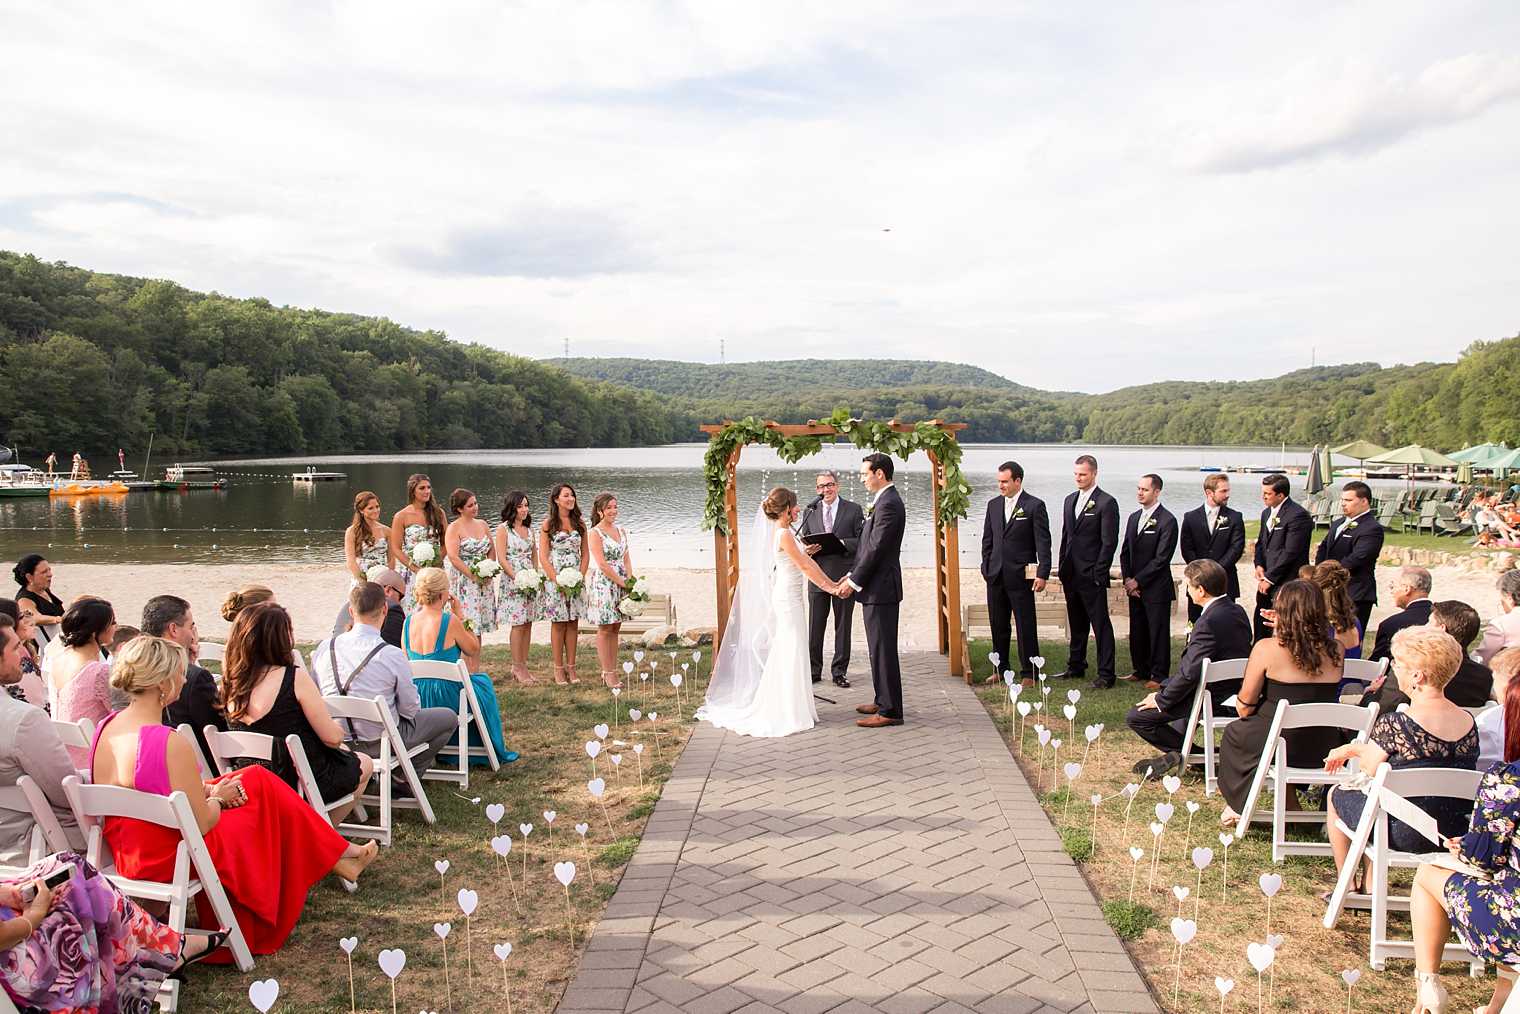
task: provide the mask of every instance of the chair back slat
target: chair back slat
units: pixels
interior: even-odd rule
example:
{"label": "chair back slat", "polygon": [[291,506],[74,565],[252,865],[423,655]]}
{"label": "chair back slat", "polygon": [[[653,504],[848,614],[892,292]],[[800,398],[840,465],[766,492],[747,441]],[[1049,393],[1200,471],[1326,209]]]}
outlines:
{"label": "chair back slat", "polygon": [[1384,676],[1389,668],[1389,660],[1385,659],[1377,661],[1365,659],[1344,659],[1343,679],[1366,683],[1371,683]]}
{"label": "chair back slat", "polygon": [[1248,660],[1244,658],[1216,660],[1205,660],[1203,664],[1202,681],[1205,685],[1230,680],[1243,680]]}
{"label": "chair back slat", "polygon": [[1363,707],[1357,705],[1333,703],[1304,703],[1289,705],[1280,727],[1282,731],[1314,727],[1337,728],[1347,731],[1365,734],[1370,728],[1370,720],[1375,720],[1377,713],[1375,704]]}
{"label": "chair back slat", "polygon": [[470,675],[468,668],[462,659],[454,662],[424,659],[414,659],[409,661],[413,678],[432,678],[450,681],[461,685],[469,681]]}
{"label": "chair back slat", "polygon": [[81,718],[73,722],[68,722],[56,719],[52,720],[54,729],[65,746],[77,749],[89,749],[94,733],[93,725],[88,718]]}

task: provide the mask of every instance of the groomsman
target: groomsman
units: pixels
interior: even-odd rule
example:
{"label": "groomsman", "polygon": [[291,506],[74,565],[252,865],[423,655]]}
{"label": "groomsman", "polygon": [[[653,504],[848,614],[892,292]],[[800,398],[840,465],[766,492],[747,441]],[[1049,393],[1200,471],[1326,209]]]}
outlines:
{"label": "groomsman", "polygon": [[1316,565],[1328,559],[1339,561],[1350,573],[1349,592],[1356,606],[1358,625],[1364,636],[1372,609],[1377,601],[1375,568],[1385,537],[1385,530],[1371,511],[1371,488],[1363,481],[1350,481],[1343,486],[1340,502],[1343,518],[1332,524],[1329,533],[1319,546],[1315,558]]}
{"label": "groomsman", "polygon": [[1308,563],[1313,521],[1307,511],[1289,497],[1291,487],[1287,476],[1274,472],[1263,479],[1262,490],[1263,508],[1254,556],[1257,590],[1254,629],[1256,639],[1261,640],[1271,636],[1272,630],[1265,622],[1262,611],[1271,607],[1278,589],[1283,583],[1297,578],[1299,569]]}
{"label": "groomsman", "polygon": [[[837,473],[823,470],[816,477],[817,499],[807,509],[800,529],[803,535],[831,532],[843,542],[847,553],[819,555],[819,546],[809,545],[805,549],[828,577],[837,582],[850,569],[864,524],[864,512],[859,504],[840,497]],[[821,683],[823,664],[822,652],[825,630],[831,611],[834,620],[835,636],[831,668],[834,685],[847,689],[851,686],[846,676],[850,662],[854,599],[839,597],[808,583],[809,615],[809,656],[813,683]]]}
{"label": "groomsman", "polygon": [[[1010,460],[999,467],[997,478],[1000,495],[988,501],[983,529],[981,573],[986,583],[993,648],[999,659],[999,673],[1013,669],[1010,651],[1010,626],[1016,628],[1020,677],[1032,680],[1034,673],[1031,657],[1039,654],[1034,594],[1044,590],[1051,568],[1051,538],[1045,502],[1021,490],[1024,474],[1021,464]],[[1027,578],[1027,566],[1036,565],[1036,578]]]}
{"label": "groomsman", "polygon": [[[1225,572],[1227,583],[1226,597],[1235,601],[1240,595],[1237,564],[1243,555],[1245,542],[1243,515],[1229,507],[1230,479],[1222,473],[1208,475],[1204,482],[1204,504],[1184,514],[1180,528],[1181,557],[1186,564],[1199,559],[1210,559],[1220,564]],[[1195,624],[1202,608],[1188,597],[1188,621]]]}
{"label": "groomsman", "polygon": [[1129,598],[1130,644],[1134,670],[1126,679],[1147,682],[1152,690],[1158,689],[1168,676],[1170,665],[1170,616],[1176,595],[1171,574],[1171,560],[1178,544],[1178,526],[1175,517],[1159,502],[1163,484],[1158,474],[1141,476],[1137,486],[1137,498],[1140,508],[1130,515],[1120,558],[1124,587]]}
{"label": "groomsman", "polygon": [[1097,487],[1097,461],[1092,455],[1079,455],[1074,464],[1074,481],[1077,488],[1064,500],[1058,570],[1067,607],[1070,644],[1068,667],[1058,678],[1082,678],[1085,674],[1089,628],[1097,640],[1097,677],[1090,686],[1097,688],[1111,688],[1116,682],[1114,633],[1108,611],[1107,592],[1113,558],[1118,547],[1119,510],[1116,499]]}

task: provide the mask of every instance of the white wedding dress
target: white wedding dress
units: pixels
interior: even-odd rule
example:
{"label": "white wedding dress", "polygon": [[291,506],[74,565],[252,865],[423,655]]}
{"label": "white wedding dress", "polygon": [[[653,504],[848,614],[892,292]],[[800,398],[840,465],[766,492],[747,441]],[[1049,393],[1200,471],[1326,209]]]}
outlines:
{"label": "white wedding dress", "polygon": [[771,527],[769,560],[763,552],[741,555],[741,567],[756,567],[742,579],[739,595],[765,600],[747,603],[736,600],[704,706],[697,712],[698,719],[748,737],[781,737],[813,728],[817,723],[807,650],[806,578],[785,551],[781,540],[797,538],[789,529]]}

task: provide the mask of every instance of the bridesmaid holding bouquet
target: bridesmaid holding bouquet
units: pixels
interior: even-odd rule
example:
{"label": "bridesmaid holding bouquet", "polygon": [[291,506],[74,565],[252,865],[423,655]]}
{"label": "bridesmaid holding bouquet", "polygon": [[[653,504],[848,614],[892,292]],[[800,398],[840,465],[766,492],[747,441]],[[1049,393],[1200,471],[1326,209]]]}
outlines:
{"label": "bridesmaid holding bouquet", "polygon": [[[390,528],[391,554],[400,564],[408,588],[401,605],[409,613],[415,605],[412,590],[416,574],[425,567],[441,565],[447,521],[444,511],[434,498],[430,479],[425,473],[415,473],[407,479],[407,505],[394,515]],[[417,550],[422,543],[428,544],[428,550]],[[419,558],[413,559],[415,549]]]}
{"label": "bridesmaid holding bouquet", "polygon": [[391,550],[390,541],[390,528],[380,522],[381,501],[374,492],[365,490],[358,493],[353,501],[354,515],[345,533],[345,561],[354,584],[362,583],[367,580],[368,571],[375,566],[389,566]]}
{"label": "bridesmaid holding bouquet", "polygon": [[496,555],[503,569],[502,585],[498,598],[497,625],[509,627],[513,676],[519,684],[534,686],[537,682],[527,668],[533,621],[544,619],[540,596],[544,579],[540,570],[528,496],[519,490],[507,494],[501,512],[501,521],[494,533]]}
{"label": "bridesmaid holding bouquet", "polygon": [[[456,619],[463,622],[478,637],[497,628],[496,578],[501,568],[495,557],[495,549],[488,524],[479,518],[478,497],[469,489],[457,488],[450,495],[450,509],[456,518],[446,529],[445,542],[446,560],[445,569],[450,581],[450,590],[462,610]],[[473,655],[466,655],[466,660],[472,672],[480,670],[479,651]]]}
{"label": "bridesmaid holding bouquet", "polygon": [[560,685],[580,683],[575,674],[576,653],[579,622],[584,610],[583,590],[589,563],[585,526],[573,487],[566,483],[558,483],[551,490],[549,513],[539,531],[539,559],[546,562],[546,579],[542,599],[545,618],[551,621],[551,646],[554,668],[554,681]]}
{"label": "bridesmaid holding bouquet", "polygon": [[620,629],[624,616],[619,607],[633,579],[631,559],[626,532],[617,526],[618,501],[612,493],[601,493],[594,499],[592,515],[592,531],[596,537],[589,540],[593,566],[587,582],[585,617],[588,621],[597,625],[597,652],[604,684],[610,688],[622,687],[617,669]]}

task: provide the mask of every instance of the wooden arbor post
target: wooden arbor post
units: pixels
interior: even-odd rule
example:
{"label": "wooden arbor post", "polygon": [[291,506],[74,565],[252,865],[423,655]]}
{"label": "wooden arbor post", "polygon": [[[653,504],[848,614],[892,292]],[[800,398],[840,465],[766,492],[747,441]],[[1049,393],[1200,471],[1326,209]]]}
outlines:
{"label": "wooden arbor post", "polygon": [[[938,651],[949,658],[949,675],[963,677],[958,527],[954,519],[947,524],[942,520],[939,508],[946,480],[946,469],[936,454],[927,451],[931,463]],[[743,447],[736,447],[725,464],[724,530],[714,530],[717,631],[714,643],[714,658],[722,640],[739,577],[739,525],[736,482],[737,466]],[[834,426],[813,421],[802,425],[785,425],[767,419],[766,426],[784,436],[836,436],[840,433]],[[932,424],[949,433],[952,438],[967,425],[931,420]],[[888,425],[897,432],[912,432],[915,426],[892,420]],[[725,425],[709,424],[699,428],[711,436],[723,430]]]}

